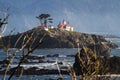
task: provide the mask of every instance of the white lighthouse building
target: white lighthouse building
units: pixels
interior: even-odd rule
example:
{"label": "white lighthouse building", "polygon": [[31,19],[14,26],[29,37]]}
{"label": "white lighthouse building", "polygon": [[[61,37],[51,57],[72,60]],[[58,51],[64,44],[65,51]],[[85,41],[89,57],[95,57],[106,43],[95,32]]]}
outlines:
{"label": "white lighthouse building", "polygon": [[58,28],[63,30],[72,31],[73,31],[73,27],[69,24],[70,23],[64,20],[62,21],[64,22],[61,22],[58,24]]}

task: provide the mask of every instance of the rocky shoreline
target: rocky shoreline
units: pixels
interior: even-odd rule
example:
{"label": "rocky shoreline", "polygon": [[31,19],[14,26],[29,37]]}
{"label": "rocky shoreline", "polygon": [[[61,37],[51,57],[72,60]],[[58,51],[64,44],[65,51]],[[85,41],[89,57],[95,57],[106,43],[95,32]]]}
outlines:
{"label": "rocky shoreline", "polygon": [[[56,61],[46,60],[46,58],[59,58],[60,55],[59,54],[49,55],[51,54],[44,56],[36,56],[32,55],[27,57],[18,69],[17,73],[16,71],[15,74],[16,75],[20,75],[23,70],[23,73],[21,74],[26,75],[37,75],[52,74],[59,74],[59,72],[57,66],[58,64],[60,69],[60,70],[62,74],[70,74],[68,73],[69,67],[69,66],[60,61],[59,60],[56,64]],[[0,61],[0,74],[3,75],[5,71],[5,69],[9,62],[9,60],[2,60],[4,61]],[[18,64],[19,63],[13,62],[14,63],[10,65],[10,71],[9,69],[8,74],[12,74],[10,73],[13,72],[16,67]],[[69,57],[74,58],[75,55],[66,55],[66,57]]]}
{"label": "rocky shoreline", "polygon": [[[39,62],[32,62],[33,60],[37,60],[39,61],[43,59],[44,59],[44,57],[30,56],[29,56],[27,60],[25,60],[23,64],[22,63],[21,67],[19,67],[17,72],[15,72],[15,75],[21,75],[19,74],[26,75],[43,75],[48,74],[46,75],[53,74],[59,74],[58,68],[56,66],[57,64],[53,61],[48,61],[44,62],[46,61],[41,62],[43,61]],[[120,57],[116,56],[112,56],[114,57],[110,57],[109,62],[110,60],[110,74],[120,74],[120,68],[119,70],[120,64]],[[61,74],[65,74],[69,75],[69,71],[71,66],[69,66],[62,63],[64,62],[58,62],[58,63],[60,70]],[[0,67],[1,65],[0,70],[0,74],[3,75],[5,70],[6,65],[10,62],[6,60],[2,60],[4,61],[0,61]],[[47,66],[45,66],[41,68],[39,66],[41,64],[48,64],[48,66],[50,62],[50,65],[53,64],[51,67],[49,65],[48,68],[44,68]],[[13,72],[16,67],[14,65],[8,72],[8,74],[12,74],[10,73]],[[48,56],[52,58],[53,57],[59,57],[57,56]],[[72,55],[71,54],[72,58],[74,58],[76,57],[72,57],[74,56]],[[32,60],[31,61],[30,63],[28,59]],[[25,67],[28,66],[30,66],[27,68]],[[28,65],[33,65],[31,66]],[[38,66],[34,66],[37,65],[38,65]],[[79,71],[81,70],[80,68]],[[17,66],[17,63],[16,64]]]}

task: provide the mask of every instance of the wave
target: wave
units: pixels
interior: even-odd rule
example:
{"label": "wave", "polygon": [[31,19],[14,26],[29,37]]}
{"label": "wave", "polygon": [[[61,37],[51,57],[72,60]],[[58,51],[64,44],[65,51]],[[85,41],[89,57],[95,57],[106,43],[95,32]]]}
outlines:
{"label": "wave", "polygon": [[[33,68],[31,67],[36,67],[40,69],[43,69],[49,67],[50,69],[51,66],[55,66],[56,65],[56,61],[55,63],[41,63],[33,64],[35,63],[31,64],[23,64],[20,66],[25,68],[23,69]],[[17,67],[18,64],[13,64],[9,66],[12,68]]]}

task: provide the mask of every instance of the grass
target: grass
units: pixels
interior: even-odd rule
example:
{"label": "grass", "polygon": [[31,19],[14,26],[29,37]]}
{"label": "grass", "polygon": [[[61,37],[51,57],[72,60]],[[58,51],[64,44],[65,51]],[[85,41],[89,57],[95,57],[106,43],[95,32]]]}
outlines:
{"label": "grass", "polygon": [[[22,56],[19,61],[17,66],[13,72],[12,71],[8,79],[9,80],[11,80],[13,76],[15,73],[16,71],[17,73],[18,69],[22,63],[23,63],[27,56],[28,56],[36,49],[40,46],[40,43],[41,45],[44,38],[45,38],[46,34],[44,34],[42,38],[39,40],[38,44],[36,44],[33,48],[32,46],[35,41],[37,38],[38,37],[33,35],[35,35],[35,32],[32,32],[29,36],[29,33],[25,33],[21,34],[21,35],[16,42],[14,46],[18,45],[16,44],[19,43],[19,42],[22,37],[23,40],[21,48],[18,50],[23,52],[21,55]],[[10,70],[10,66],[12,63],[17,53],[16,51],[11,51],[14,53],[9,53],[10,45],[11,45],[10,42],[11,38],[10,37],[12,36],[9,36],[9,40],[5,41],[4,37],[2,38],[3,42],[3,46],[7,54],[6,58],[7,57],[11,57],[6,59],[9,61],[9,62],[6,67],[3,78],[2,79],[2,80],[6,80],[6,76],[9,70]],[[27,45],[27,50],[24,54],[24,50],[26,48]],[[8,54],[13,54],[10,56],[8,56]],[[23,54],[25,55],[22,55]]]}

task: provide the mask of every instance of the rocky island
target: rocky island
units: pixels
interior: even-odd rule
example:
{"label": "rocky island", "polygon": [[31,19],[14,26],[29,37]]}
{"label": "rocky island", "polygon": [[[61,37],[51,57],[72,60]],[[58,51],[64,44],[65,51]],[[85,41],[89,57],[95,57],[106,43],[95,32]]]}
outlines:
{"label": "rocky island", "polygon": [[[85,46],[92,50],[93,52],[94,48],[97,52],[97,54],[100,54],[102,56],[108,56],[110,52],[110,48],[111,49],[119,47],[115,44],[111,42],[106,40],[104,36],[92,34],[83,33],[79,32],[72,31],[68,31],[56,28],[50,29],[47,31],[41,29],[35,28],[32,29],[23,33],[21,33],[14,35],[8,36],[1,38],[3,39],[3,43],[10,43],[10,48],[21,48],[23,46],[23,42],[26,41],[25,37],[30,37],[32,35],[31,39],[35,39],[34,42],[35,43],[29,43],[32,44],[31,47],[35,47],[36,44],[38,44],[40,39],[43,38],[42,43],[37,47],[38,49],[53,48],[83,48]],[[53,57],[59,58],[59,55],[57,54],[53,56],[51,54],[42,57],[36,56],[27,56],[23,63],[24,64],[30,65],[31,64],[35,64],[52,63],[56,66],[56,62],[46,61],[44,61],[44,59]],[[58,70],[56,69],[39,69],[39,71],[37,66],[33,67],[31,67],[27,69],[25,69],[23,74],[31,75],[32,74],[42,75],[43,74],[59,74]],[[81,71],[80,67],[76,65],[77,63],[78,65],[79,61],[77,58],[79,57],[79,55],[74,53],[74,55],[68,55],[68,57],[75,58],[75,62],[73,66],[74,68],[75,66],[75,70],[77,70]],[[60,69],[62,74],[69,74],[69,72],[68,71],[70,66],[68,67],[64,66],[62,62],[59,62],[58,65],[61,65]],[[115,62],[112,62],[117,59],[119,59],[119,57],[111,57],[109,61],[111,65]],[[116,66],[109,66],[111,67],[111,71],[109,72],[114,73],[118,73],[118,69],[117,72],[114,72],[116,67],[117,66],[120,66],[118,65],[114,65]],[[10,69],[10,71],[8,71],[8,74],[12,74],[9,72],[14,71],[14,67]],[[22,66],[18,68],[21,71],[24,67]],[[6,64],[8,63],[2,63],[5,61],[1,61],[1,65]],[[38,62],[30,62],[33,60],[38,60]],[[2,70],[1,69],[0,74],[3,74],[4,71]],[[30,45],[26,45],[26,49],[28,46]],[[116,64],[119,63],[117,60]],[[89,54],[89,51],[88,53],[85,54]],[[15,74],[19,74],[19,71],[18,73]],[[43,37],[44,35],[44,39]],[[81,53],[83,53],[82,51]],[[12,65],[14,66],[14,64]]]}
{"label": "rocky island", "polygon": [[[110,48],[116,48],[117,46],[117,45],[106,40],[105,39],[103,36],[92,34],[83,33],[79,32],[71,31],[67,31],[55,28],[54,29],[50,29],[49,31],[42,30],[37,28],[34,28],[34,29],[27,31],[23,33],[21,33],[14,35],[4,37],[4,41],[6,41],[10,40],[10,46],[11,48],[15,48],[15,44],[17,40],[18,40],[21,35],[23,35],[16,46],[16,48],[20,48],[22,46],[23,38],[24,36],[25,38],[25,34],[27,34],[32,35],[30,34],[34,33],[33,36],[34,34],[33,38],[37,37],[36,42],[35,40],[34,44],[38,44],[36,43],[38,42],[40,38],[42,38],[45,33],[45,36],[43,42],[38,48],[77,48],[78,46],[77,44],[79,43],[79,47],[82,47],[83,45],[88,46],[95,44],[97,44],[101,43],[109,47]],[[77,42],[78,39],[79,42]]]}

